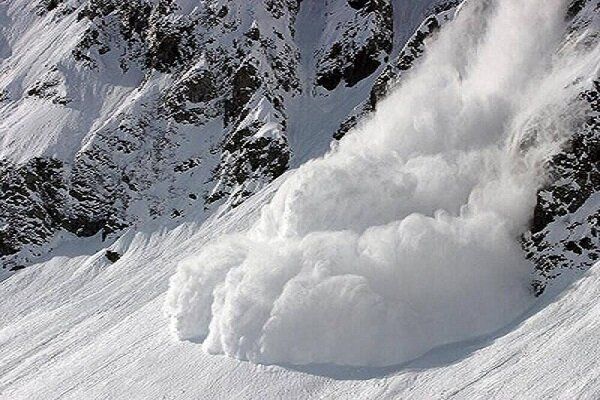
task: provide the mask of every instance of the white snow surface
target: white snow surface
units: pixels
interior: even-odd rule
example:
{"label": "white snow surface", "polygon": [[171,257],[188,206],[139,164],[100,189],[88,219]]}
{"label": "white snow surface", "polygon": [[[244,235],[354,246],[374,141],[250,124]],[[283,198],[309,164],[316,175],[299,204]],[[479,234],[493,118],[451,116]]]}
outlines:
{"label": "white snow surface", "polygon": [[[107,244],[98,238],[63,240],[48,259],[0,282],[0,399],[307,399],[318,398],[363,399],[494,399],[600,398],[600,263],[593,268],[563,291],[559,284],[536,301],[526,293],[530,267],[522,258],[517,241],[532,210],[535,190],[542,180],[541,161],[553,152],[577,112],[570,98],[590,82],[574,78],[594,76],[599,53],[577,54],[563,44],[559,0],[504,1],[505,8],[463,9],[457,23],[450,24],[421,67],[380,108],[376,115],[344,140],[332,153],[292,171],[232,212],[207,220],[200,209],[179,226],[148,223]],[[50,126],[30,150],[18,136],[4,136],[6,155],[18,159],[56,151],[74,152],[86,139],[59,136],[59,126]],[[107,94],[97,121],[77,121],[77,113],[52,120],[50,124],[102,124],[117,104],[131,105],[135,96],[127,86],[106,84],[89,95]],[[23,52],[27,42],[0,37],[0,58]],[[525,152],[518,151],[521,137],[540,138]],[[104,255],[107,247],[124,255],[114,264]],[[18,115],[33,121],[30,108],[22,101]],[[18,70],[25,87],[35,79],[23,69]],[[211,356],[201,348],[235,357]],[[178,341],[170,332],[174,328],[178,335],[192,340]],[[8,17],[0,2],[0,22]],[[262,365],[235,358],[281,365]]]}
{"label": "white snow surface", "polygon": [[198,349],[198,344],[173,340],[161,310],[168,277],[182,258],[211,238],[251,224],[261,205],[272,193],[263,193],[221,219],[209,221],[202,227],[192,224],[161,230],[151,227],[146,231],[128,234],[109,247],[124,254],[114,265],[107,261],[100,243],[56,249],[56,258],[29,268],[0,283],[0,399],[14,400],[59,399],[308,399],[316,398],[365,399],[409,398],[414,399],[500,399],[597,398],[599,393],[600,306],[600,264],[594,267],[558,297],[549,292],[521,318],[501,331],[479,339],[438,349],[411,363],[385,368],[343,368],[329,365],[299,367],[258,365],[225,357],[211,356]]}
{"label": "white snow surface", "polygon": [[576,97],[590,82],[578,76],[593,77],[598,64],[598,50],[575,56],[574,50],[563,47],[565,1],[506,1],[468,2],[428,51],[426,59],[371,117],[324,157],[305,163],[284,181],[255,224],[245,232],[220,238],[203,247],[201,254],[184,262],[172,279],[165,308],[177,337],[202,343],[203,350],[266,364],[332,364],[356,366],[386,366],[404,363],[440,345],[466,340],[493,332],[519,316],[533,302],[528,285],[531,267],[525,260],[517,238],[525,232],[535,204],[537,190],[544,179],[543,163],[557,150],[578,119]]}

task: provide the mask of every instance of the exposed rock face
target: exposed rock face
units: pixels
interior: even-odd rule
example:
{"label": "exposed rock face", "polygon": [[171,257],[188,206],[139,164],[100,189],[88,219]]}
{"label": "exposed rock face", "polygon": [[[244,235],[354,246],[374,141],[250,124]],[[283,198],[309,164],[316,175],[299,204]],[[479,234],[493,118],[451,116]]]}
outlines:
{"label": "exposed rock face", "polygon": [[[62,159],[44,154],[24,162],[3,161],[2,181],[7,188],[0,199],[0,221],[3,228],[0,240],[0,255],[7,265],[35,259],[60,232],[69,232],[78,236],[109,235],[150,218],[176,219],[197,208],[209,210],[223,204],[234,207],[288,169],[291,152],[286,135],[286,102],[301,91],[297,71],[299,52],[293,40],[294,21],[300,7],[297,0],[272,0],[264,2],[208,1],[192,10],[183,10],[184,3],[169,0],[120,2],[115,0],[64,1],[40,1],[37,13],[57,24],[67,21],[83,28],[71,51],[71,57],[54,64],[23,93],[15,96],[15,101],[24,96],[43,102],[83,109],[88,95],[79,87],[69,87],[69,74],[84,74],[97,82],[118,79],[120,74],[141,92],[161,79],[167,79],[153,94],[144,94],[92,131],[73,158]],[[41,163],[52,165],[52,176],[40,175],[33,185],[22,187]],[[55,186],[58,192],[52,196],[43,191],[47,185]],[[2,87],[3,100],[14,96]]]}
{"label": "exposed rock face", "polygon": [[422,56],[425,50],[425,41],[433,37],[445,23],[450,21],[459,1],[443,3],[434,9],[432,14],[426,18],[401,51],[395,60],[387,66],[383,72],[378,78],[371,91],[368,106],[373,109],[378,101],[384,97],[390,85],[399,80],[402,73],[411,69],[418,58]]}
{"label": "exposed rock face", "polygon": [[393,27],[393,17],[392,6],[389,0],[361,0],[357,1],[339,0],[326,0],[326,15],[335,15],[326,29],[332,33],[333,40],[321,48],[317,53],[319,67],[316,74],[316,85],[333,91],[343,80],[347,86],[351,87],[375,72],[382,63],[386,61],[392,49]]}
{"label": "exposed rock face", "polygon": [[[91,188],[90,182],[101,177],[90,176],[94,169],[88,169],[84,158],[77,161],[75,166],[71,169],[59,160],[51,158],[32,158],[28,162],[18,165],[5,161],[0,166],[0,178],[2,182],[2,191],[0,195],[0,215],[4,224],[0,232],[0,254],[4,259],[4,267],[9,268],[19,264],[19,257],[14,257],[24,247],[28,256],[41,255],[36,248],[50,241],[61,230],[83,237],[92,236],[100,233],[105,236],[127,226],[120,213],[121,209],[115,206],[119,199],[115,194],[116,189],[105,183]],[[97,187],[103,187],[104,191],[99,191]]]}
{"label": "exposed rock face", "polygon": [[121,253],[120,255],[118,252],[107,250],[105,253],[105,257],[112,263],[114,263],[118,261],[121,257]]}
{"label": "exposed rock face", "polygon": [[426,40],[430,39],[443,25],[451,20],[459,1],[446,1],[438,3],[432,10],[430,15],[426,17],[419,27],[410,38],[394,60],[385,64],[385,67],[375,81],[370,91],[369,97],[351,114],[346,119],[335,133],[334,138],[339,140],[351,129],[355,126],[358,121],[374,110],[377,102],[385,96],[393,85],[401,79],[403,73],[412,68],[415,63],[424,53]]}
{"label": "exposed rock face", "polygon": [[536,277],[533,284],[534,290],[539,294],[544,290],[549,280],[560,274],[562,270],[576,268],[583,269],[590,266],[600,258],[600,80],[595,80],[595,88],[582,94],[580,99],[589,105],[584,124],[572,137],[563,152],[554,157],[549,165],[551,182],[539,192],[533,220],[531,234],[527,235],[523,245],[529,257],[536,264]]}
{"label": "exposed rock face", "polygon": [[61,75],[57,70],[55,66],[41,79],[37,81],[27,90],[26,94],[27,96],[36,97],[40,99],[50,100],[54,104],[66,105],[71,101],[67,96],[65,86]]}
{"label": "exposed rock face", "polygon": [[[259,118],[247,119],[247,125],[242,124],[225,140],[223,148],[223,155],[220,163],[215,171],[219,179],[219,183],[207,198],[207,202],[211,203],[221,199],[225,196],[229,196],[234,207],[240,204],[244,199],[253,194],[257,187],[261,187],[270,182],[286,171],[288,167],[290,151],[286,137],[282,133],[284,129],[280,123],[272,122],[267,119],[263,120]],[[264,110],[258,110],[258,114]]]}
{"label": "exposed rock face", "polygon": [[[532,223],[531,232],[524,236],[523,246],[528,258],[532,260],[535,266],[535,275],[532,286],[536,294],[543,293],[550,281],[569,269],[587,269],[600,258],[600,78],[594,81],[593,87],[581,94],[579,100],[582,104],[583,113],[581,125],[573,128],[573,134],[561,153],[557,154],[548,164],[549,182],[539,193]],[[566,18],[570,25],[572,42],[578,46],[589,47],[596,45],[599,38],[597,34],[580,37],[580,32],[600,27],[600,2],[587,0],[572,0],[567,10]]]}
{"label": "exposed rock face", "polygon": [[128,2],[121,2],[113,0],[88,0],[80,9],[76,18],[81,21],[88,21],[89,25],[73,52],[74,57],[91,68],[97,68],[98,56],[113,51],[119,51],[121,68],[127,71],[130,62],[136,62],[144,67],[166,73],[170,72],[176,67],[190,62],[194,55],[197,41],[194,35],[198,20],[192,16],[175,14],[178,10],[177,4],[172,0],[161,0],[155,3],[145,0],[136,0]]}
{"label": "exposed rock face", "polygon": [[569,20],[575,18],[584,8],[585,7],[588,0],[572,0],[568,7],[567,12],[566,18]]}
{"label": "exposed rock face", "polygon": [[[3,257],[15,254],[25,245],[40,245],[49,240],[60,226],[62,218],[59,208],[66,209],[68,193],[65,183],[64,168],[61,161],[49,159],[35,158],[30,160],[25,164],[17,166],[4,160],[0,166],[0,177],[2,184],[0,195],[0,213],[3,217],[3,226],[0,232],[0,253]],[[9,263],[8,268],[15,265]]]}

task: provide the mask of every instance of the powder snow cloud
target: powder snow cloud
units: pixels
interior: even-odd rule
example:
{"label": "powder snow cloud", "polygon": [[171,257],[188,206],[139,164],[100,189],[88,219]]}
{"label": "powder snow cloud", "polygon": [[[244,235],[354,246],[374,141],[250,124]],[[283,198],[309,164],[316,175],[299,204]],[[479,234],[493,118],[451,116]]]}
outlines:
{"label": "powder snow cloud", "polygon": [[578,117],[573,111],[577,95],[589,82],[575,79],[596,66],[587,53],[575,57],[562,41],[565,0],[492,0],[464,3],[456,17],[429,46],[424,60],[378,108],[375,114],[349,134],[326,156],[306,163],[287,178],[251,229],[236,235],[225,236],[204,247],[198,255],[182,264],[172,279],[165,306],[174,332],[180,339],[201,340],[204,350],[262,363],[332,363],[345,365],[378,366],[402,363],[441,345],[491,333],[520,315],[533,302],[529,287],[530,270],[519,244],[519,236],[525,232],[535,204],[537,188],[544,182],[543,163],[561,146]]}

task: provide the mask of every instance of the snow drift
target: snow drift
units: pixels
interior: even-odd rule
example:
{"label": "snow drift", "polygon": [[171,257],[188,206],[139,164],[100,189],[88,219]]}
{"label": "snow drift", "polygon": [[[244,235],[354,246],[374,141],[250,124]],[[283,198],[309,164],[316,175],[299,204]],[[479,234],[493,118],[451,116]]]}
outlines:
{"label": "snow drift", "polygon": [[577,120],[577,94],[590,82],[577,79],[578,75],[593,76],[595,54],[576,54],[576,40],[564,41],[565,0],[499,0],[465,2],[455,18],[429,46],[424,62],[379,107],[376,113],[322,158],[305,163],[284,182],[253,227],[242,234],[226,236],[204,247],[198,256],[183,263],[171,281],[165,307],[177,337],[202,341],[204,350],[262,363],[328,363],[379,366],[402,363],[436,346],[489,333],[510,322],[531,304],[528,267],[519,245],[519,236],[525,231],[535,203],[535,194],[544,177],[542,165],[560,146]]}

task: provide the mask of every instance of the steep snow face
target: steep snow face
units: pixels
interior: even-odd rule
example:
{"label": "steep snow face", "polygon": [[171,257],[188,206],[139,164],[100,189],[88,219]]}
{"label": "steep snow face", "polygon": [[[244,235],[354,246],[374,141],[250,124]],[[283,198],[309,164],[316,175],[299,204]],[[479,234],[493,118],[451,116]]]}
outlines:
{"label": "steep snow face", "polygon": [[222,238],[204,247],[200,255],[184,263],[172,279],[165,307],[175,333],[181,339],[202,340],[204,350],[258,362],[303,364],[328,363],[349,365],[380,366],[402,363],[439,345],[484,335],[505,325],[530,306],[533,296],[529,287],[529,267],[520,248],[519,237],[527,230],[536,200],[536,195],[545,178],[544,165],[585,119],[579,94],[591,86],[598,65],[599,47],[580,49],[564,39],[566,1],[549,0],[464,2],[457,15],[432,45],[422,64],[381,104],[373,117],[349,134],[325,157],[306,163],[285,180],[254,226],[245,233]]}

